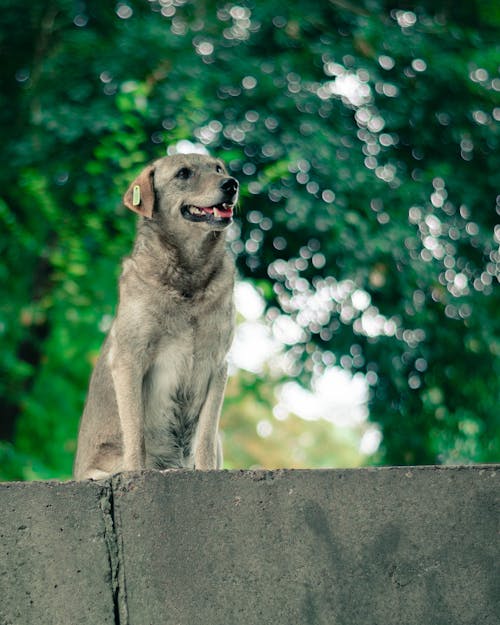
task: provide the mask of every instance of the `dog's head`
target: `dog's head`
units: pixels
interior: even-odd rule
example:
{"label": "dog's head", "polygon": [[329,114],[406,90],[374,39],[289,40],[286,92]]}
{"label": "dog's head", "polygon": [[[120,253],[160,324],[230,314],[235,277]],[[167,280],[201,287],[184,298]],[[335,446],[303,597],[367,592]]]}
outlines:
{"label": "dog's head", "polygon": [[228,174],[224,164],[221,160],[208,156],[196,154],[178,154],[159,159],[143,170],[130,186],[124,197],[124,205],[147,219],[157,219],[163,223],[176,228],[191,224],[203,230],[223,230],[231,223],[235,204],[238,198],[239,182]]}

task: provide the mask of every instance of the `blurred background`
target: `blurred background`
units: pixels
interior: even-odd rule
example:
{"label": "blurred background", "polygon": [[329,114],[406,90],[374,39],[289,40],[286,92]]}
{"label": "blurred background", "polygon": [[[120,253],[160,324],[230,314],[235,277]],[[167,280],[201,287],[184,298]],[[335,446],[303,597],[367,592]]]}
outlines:
{"label": "blurred background", "polygon": [[132,178],[151,159],[173,152],[207,151],[223,158],[242,185],[241,208],[228,240],[240,273],[236,291],[239,328],[230,358],[231,374],[222,420],[226,468],[272,467],[351,467],[364,465],[493,462],[500,460],[498,247],[499,241],[500,4],[492,0],[398,2],[386,0],[265,0],[126,0],[117,3],[98,0],[1,1],[0,26],[1,67],[0,274],[0,480],[69,478],[88,379],[115,310],[120,259],[130,251],[136,218],[121,206],[121,197]]}

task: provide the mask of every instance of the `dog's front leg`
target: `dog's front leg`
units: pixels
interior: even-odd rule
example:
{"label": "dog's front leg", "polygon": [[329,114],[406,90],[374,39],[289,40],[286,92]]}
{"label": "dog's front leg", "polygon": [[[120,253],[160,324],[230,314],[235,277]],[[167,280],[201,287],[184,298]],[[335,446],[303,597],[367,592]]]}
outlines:
{"label": "dog's front leg", "polygon": [[143,374],[141,366],[125,356],[113,358],[111,365],[111,370],[118,408],[122,437],[122,470],[142,470],[145,465],[144,414],[142,395],[142,382]]}
{"label": "dog's front leg", "polygon": [[222,369],[214,374],[210,383],[208,393],[200,414],[194,454],[195,469],[206,470],[221,468],[218,464],[218,460],[221,456],[220,450],[218,450],[218,432],[219,418],[222,405],[227,378],[227,364]]}

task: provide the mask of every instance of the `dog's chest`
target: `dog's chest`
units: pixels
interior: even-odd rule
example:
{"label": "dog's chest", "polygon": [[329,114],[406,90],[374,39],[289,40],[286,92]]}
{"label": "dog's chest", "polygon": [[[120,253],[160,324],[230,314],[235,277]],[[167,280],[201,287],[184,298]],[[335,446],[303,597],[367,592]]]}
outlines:
{"label": "dog's chest", "polygon": [[145,405],[146,426],[158,427],[164,425],[166,421],[175,416],[179,417],[181,412],[184,418],[193,418],[201,405],[207,389],[211,371],[211,363],[204,353],[196,350],[191,337],[185,335],[178,338],[169,337],[160,341],[154,360],[145,378],[143,386]]}
{"label": "dog's chest", "polygon": [[188,466],[192,443],[198,422],[199,415],[208,393],[211,378],[215,371],[223,367],[232,329],[225,323],[220,324],[219,313],[217,317],[209,315],[205,318],[187,318],[184,326],[177,328],[176,335],[166,334],[159,341],[150,367],[143,382],[146,450],[151,466]]}

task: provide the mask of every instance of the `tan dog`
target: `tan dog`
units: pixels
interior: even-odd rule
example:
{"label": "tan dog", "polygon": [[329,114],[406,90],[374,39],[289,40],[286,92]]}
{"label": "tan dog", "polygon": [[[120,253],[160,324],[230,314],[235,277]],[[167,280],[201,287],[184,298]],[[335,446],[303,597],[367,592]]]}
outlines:
{"label": "tan dog", "polygon": [[76,479],[99,479],[120,471],[153,468],[186,467],[206,470],[220,468],[222,459],[218,435],[219,416],[226,382],[226,355],[232,341],[234,325],[233,293],[234,265],[225,248],[224,231],[231,222],[238,191],[238,182],[228,175],[223,163],[215,158],[192,154],[161,158],[145,169],[131,185],[124,197],[124,205],[141,215],[132,255],[124,261],[119,286],[119,302],[117,313],[94,370],[80,427],[74,473]]}

